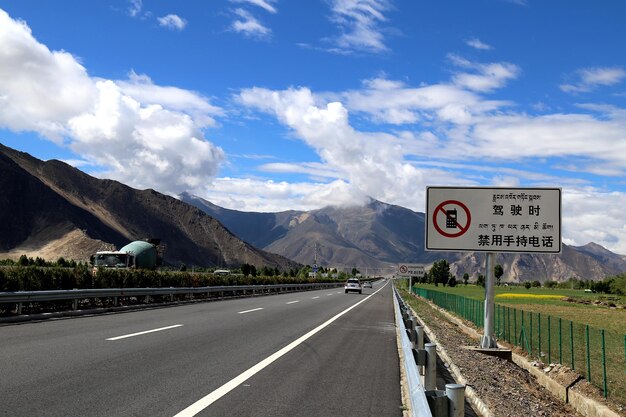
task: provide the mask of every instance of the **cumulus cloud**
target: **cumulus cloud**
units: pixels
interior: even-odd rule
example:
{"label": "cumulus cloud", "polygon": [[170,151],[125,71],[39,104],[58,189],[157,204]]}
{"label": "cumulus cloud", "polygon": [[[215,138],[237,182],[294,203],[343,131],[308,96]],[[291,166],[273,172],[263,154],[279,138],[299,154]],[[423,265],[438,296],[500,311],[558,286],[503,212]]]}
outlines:
{"label": "cumulus cloud", "polygon": [[170,29],[175,30],[181,31],[187,26],[187,21],[177,15],[173,14],[169,14],[162,17],[158,17],[157,20],[160,26]]}
{"label": "cumulus cloud", "polygon": [[221,110],[199,94],[172,87],[157,86],[147,77],[132,73],[129,80],[119,82],[92,78],[71,54],[63,51],[51,51],[35,39],[25,23],[11,19],[4,11],[0,10],[0,127],[18,131],[35,131],[45,137],[67,145],[89,162],[104,168],[106,176],[139,188],[153,188],[172,193],[198,188],[211,181],[224,157],[223,151],[205,139],[202,129],[214,123],[214,117],[223,114]]}
{"label": "cumulus cloud", "polygon": [[330,5],[331,9],[331,13],[330,20],[337,25],[342,34],[330,40],[336,44],[338,50],[343,51],[357,51],[379,53],[389,50],[384,41],[383,29],[380,25],[388,20],[383,13],[391,9],[391,5],[389,1],[385,0],[332,0]]}
{"label": "cumulus cloud", "polygon": [[[322,164],[304,163],[273,163],[262,166],[266,170],[304,174],[332,183],[334,179],[367,196],[424,211],[424,190],[427,185],[560,186],[564,188],[564,237],[569,243],[581,245],[593,241],[620,253],[626,253],[626,232],[621,222],[610,233],[597,231],[606,229],[600,220],[604,214],[597,200],[617,210],[623,206],[626,193],[592,188],[584,178],[558,174],[559,170],[575,168],[561,166],[559,161],[578,161],[575,170],[619,179],[626,176],[626,111],[611,106],[581,105],[578,113],[548,114],[535,116],[515,111],[514,102],[488,100],[484,95],[503,84],[518,71],[501,64],[478,64],[456,57],[456,66],[478,72],[495,80],[483,82],[490,88],[476,88],[475,83],[458,83],[458,74],[453,74],[449,83],[413,87],[399,81],[380,78],[364,81],[361,90],[318,94],[305,87],[275,90],[254,87],[242,90],[237,99],[242,105],[275,117],[318,154]],[[368,116],[379,130],[360,131],[354,128],[349,118]],[[403,129],[389,132],[383,124],[397,125]],[[580,216],[584,217],[586,226],[582,229],[576,220]],[[591,199],[585,205],[577,204],[581,198]],[[548,169],[556,172],[550,175],[543,173]],[[323,182],[316,182],[317,186],[324,188]]]}
{"label": "cumulus cloud", "polygon": [[568,93],[580,93],[589,92],[600,86],[611,86],[621,83],[626,77],[626,72],[623,68],[617,67],[607,67],[603,68],[590,68],[578,70],[575,76],[577,79],[575,83],[571,84],[563,84],[559,86],[561,90]]}
{"label": "cumulus cloud", "polygon": [[325,205],[344,206],[363,205],[369,200],[368,196],[343,180],[336,180],[329,183],[325,182],[291,182],[243,178],[222,177],[214,180],[210,188],[203,192],[202,197],[219,206],[242,211],[269,212],[279,212],[287,209],[308,211],[320,208],[320,201],[324,201]]}
{"label": "cumulus cloud", "polygon": [[463,88],[479,92],[489,92],[502,87],[510,80],[517,78],[520,72],[520,68],[513,64],[504,62],[484,64],[471,62],[457,55],[451,54],[448,57],[453,64],[459,67],[472,72],[457,72],[453,78],[453,83]]}
{"label": "cumulus cloud", "polygon": [[232,22],[231,27],[233,31],[240,33],[247,37],[262,40],[268,39],[271,35],[271,29],[265,26],[250,13],[246,10],[239,8],[234,10],[234,14],[239,18]]}

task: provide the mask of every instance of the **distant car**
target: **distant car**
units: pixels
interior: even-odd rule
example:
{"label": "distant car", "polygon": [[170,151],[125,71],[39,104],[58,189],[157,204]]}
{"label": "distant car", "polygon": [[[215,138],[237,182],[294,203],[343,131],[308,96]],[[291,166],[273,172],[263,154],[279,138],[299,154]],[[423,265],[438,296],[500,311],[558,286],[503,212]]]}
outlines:
{"label": "distant car", "polygon": [[372,288],[372,283],[369,281],[367,281],[363,283],[363,288]]}
{"label": "distant car", "polygon": [[345,286],[345,293],[347,293],[352,291],[357,292],[362,295],[362,288],[359,279],[355,278],[351,278],[346,281]]}

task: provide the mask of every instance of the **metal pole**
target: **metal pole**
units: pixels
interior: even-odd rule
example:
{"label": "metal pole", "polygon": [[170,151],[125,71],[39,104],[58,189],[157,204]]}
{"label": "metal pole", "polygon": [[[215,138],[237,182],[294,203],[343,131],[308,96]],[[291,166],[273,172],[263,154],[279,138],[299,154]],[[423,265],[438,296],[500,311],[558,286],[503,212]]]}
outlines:
{"label": "metal pole", "polygon": [[448,417],[464,417],[465,414],[464,409],[464,399],[465,385],[459,384],[445,384],[445,389],[446,395],[449,401]]}
{"label": "metal pole", "polygon": [[590,354],[590,350],[589,329],[589,325],[586,325],[585,329],[586,349],[587,369],[587,378],[588,382],[592,383],[591,377],[591,373]]}
{"label": "metal pole", "polygon": [[486,281],[485,294],[484,317],[484,332],[480,344],[480,348],[497,348],[497,344],[494,332],[494,319],[495,279],[494,275],[495,261],[495,253],[489,252],[486,256]]}
{"label": "metal pole", "polygon": [[606,367],[606,360],[605,339],[605,333],[603,329],[601,331],[601,335],[602,357],[603,379],[603,390],[604,398],[607,398],[608,394],[607,380]]}
{"label": "metal pole", "polygon": [[424,388],[426,390],[436,390],[436,361],[437,357],[436,350],[436,344],[432,343],[426,343],[425,348],[427,356],[425,369]]}

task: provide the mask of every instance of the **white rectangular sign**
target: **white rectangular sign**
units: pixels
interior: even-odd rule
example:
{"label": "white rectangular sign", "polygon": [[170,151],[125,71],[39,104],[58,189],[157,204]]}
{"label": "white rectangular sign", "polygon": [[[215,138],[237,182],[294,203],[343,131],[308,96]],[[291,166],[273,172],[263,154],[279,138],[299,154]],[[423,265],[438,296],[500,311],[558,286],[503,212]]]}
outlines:
{"label": "white rectangular sign", "polygon": [[497,188],[475,187],[458,188],[450,187],[427,187],[426,200],[426,250],[465,251],[561,253],[561,188]]}
{"label": "white rectangular sign", "polygon": [[424,274],[424,265],[420,264],[399,264],[397,274],[400,277],[422,277]]}

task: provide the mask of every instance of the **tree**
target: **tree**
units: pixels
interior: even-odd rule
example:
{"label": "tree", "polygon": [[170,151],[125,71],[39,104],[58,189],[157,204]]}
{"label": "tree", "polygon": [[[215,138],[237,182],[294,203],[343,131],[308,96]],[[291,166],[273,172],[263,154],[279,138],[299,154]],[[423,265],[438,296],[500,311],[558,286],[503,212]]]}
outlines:
{"label": "tree", "polygon": [[466,271],[466,273],[464,273],[463,278],[464,285],[467,285],[469,280],[469,275]]}
{"label": "tree", "polygon": [[555,281],[550,281],[552,280],[544,282],[544,286],[547,288],[554,288],[556,287],[558,283]]}
{"label": "tree", "polygon": [[448,261],[444,260],[438,260],[440,261],[435,261],[431,269],[430,268],[430,273],[436,286],[439,282],[445,286],[448,282],[450,275],[450,267]]}
{"label": "tree", "polygon": [[257,271],[255,266],[254,265],[250,265],[250,275],[253,275],[251,276],[256,277],[257,275]]}
{"label": "tree", "polygon": [[532,283],[532,287],[541,287],[541,282],[537,280],[534,280]]}
{"label": "tree", "polygon": [[29,260],[27,256],[25,255],[21,255],[18,260],[18,265],[23,266],[28,266],[29,264]]}
{"label": "tree", "polygon": [[251,269],[251,265],[250,265],[246,263],[244,264],[242,264],[241,267],[242,274],[246,277],[249,275],[250,275]]}
{"label": "tree", "polygon": [[531,287],[531,283],[530,281],[526,281],[524,282],[524,286],[526,289],[530,289]]}
{"label": "tree", "polygon": [[485,276],[481,274],[479,274],[477,280],[477,285],[484,287],[485,287]]}
{"label": "tree", "polygon": [[501,283],[501,278],[504,272],[503,268],[500,264],[496,264],[494,270],[494,275],[496,279],[498,287]]}
{"label": "tree", "polygon": [[455,276],[450,276],[449,280],[448,281],[448,285],[451,287],[455,287],[457,285],[457,281]]}

